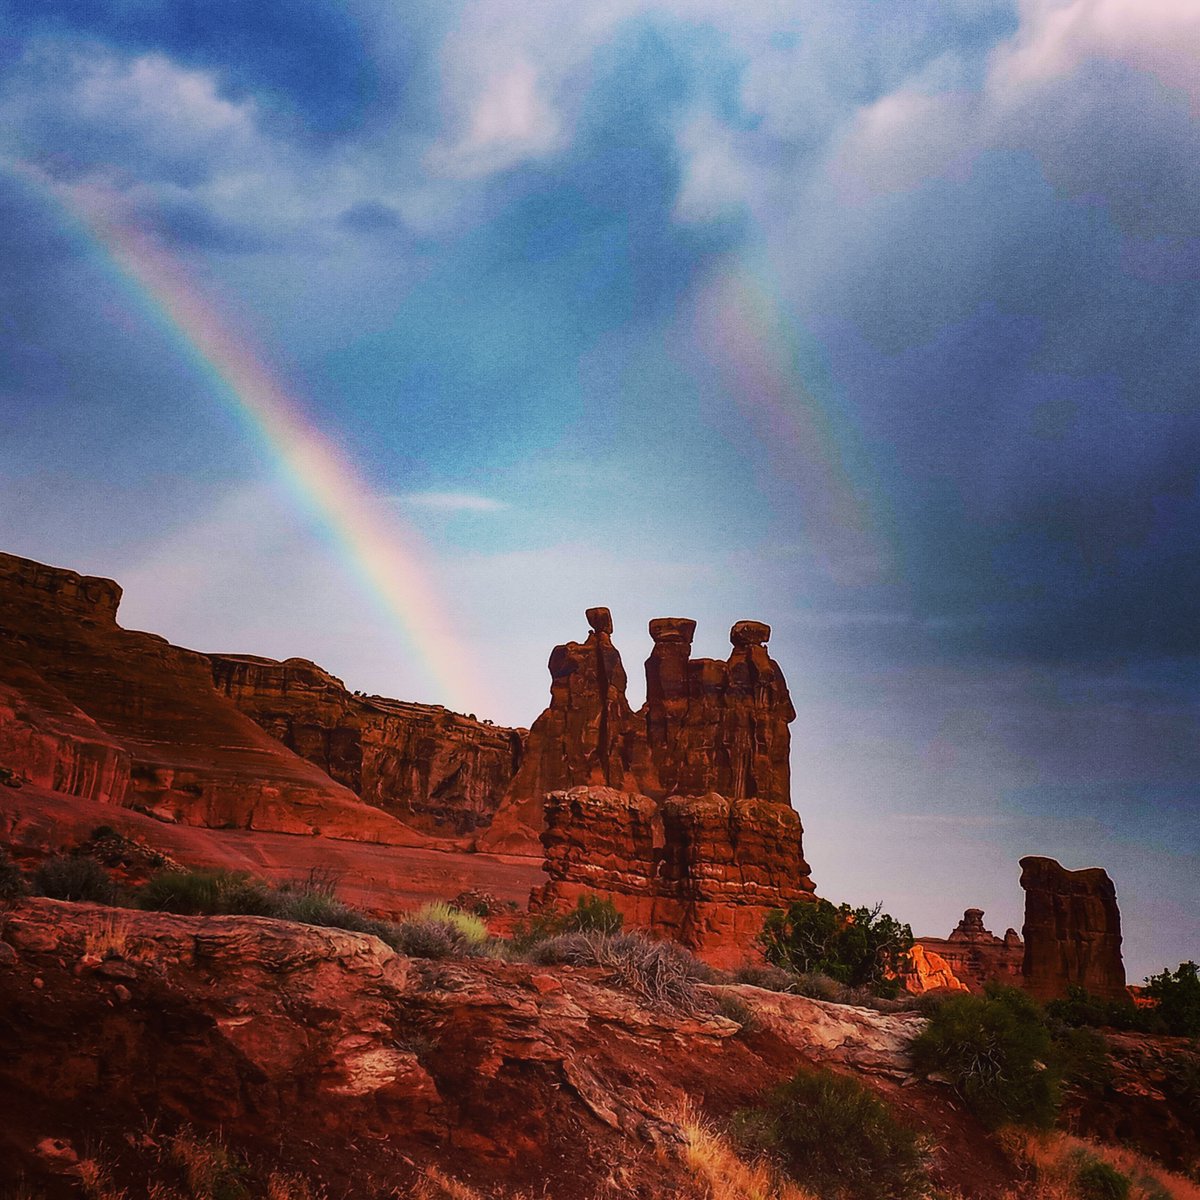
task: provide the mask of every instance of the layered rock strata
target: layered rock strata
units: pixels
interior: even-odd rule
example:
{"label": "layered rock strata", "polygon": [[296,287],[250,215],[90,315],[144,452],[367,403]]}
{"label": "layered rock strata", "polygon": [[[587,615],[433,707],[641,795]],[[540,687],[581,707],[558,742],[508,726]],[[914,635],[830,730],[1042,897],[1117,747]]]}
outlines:
{"label": "layered rock strata", "polygon": [[394,818],[358,801],[352,792],[266,734],[214,689],[208,659],[154,635],[121,629],[116,620],[122,590],[113,581],[85,576],[8,555],[0,555],[0,762],[17,780],[103,803],[141,808],[167,820],[205,826],[271,830],[410,844],[423,839]]}
{"label": "layered rock strata", "polygon": [[342,681],[305,659],[293,658],[280,662],[263,657],[209,654],[216,688],[268,733],[371,804],[423,832],[444,837],[466,836],[488,825],[520,762],[524,731],[496,726],[434,706],[350,693]]}
{"label": "layered rock strata", "polygon": [[1009,928],[1002,939],[984,927],[984,910],[970,907],[947,938],[920,938],[918,943],[928,955],[935,955],[946,963],[951,973],[971,991],[980,992],[989,981],[1022,986],[1023,977],[1024,945],[1015,930]]}
{"label": "layered rock strata", "polygon": [[598,896],[612,902],[630,927],[645,928],[684,943],[712,965],[735,966],[752,957],[755,939],[769,910],[811,897],[813,889],[802,854],[800,820],[792,808],[756,799],[733,800],[714,794],[697,797],[670,797],[664,801],[609,788],[579,788],[550,793],[545,802],[546,827],[542,836],[548,882],[534,893],[534,905],[567,910],[585,896]]}
{"label": "layered rock strata", "polygon": [[1128,993],[1121,951],[1122,936],[1115,887],[1104,869],[1068,870],[1051,858],[1032,856],[1021,859],[1021,885],[1026,894],[1023,973],[1025,988],[1041,1000],[1063,997],[1070,986],[1080,986],[1093,995],[1120,1000]]}

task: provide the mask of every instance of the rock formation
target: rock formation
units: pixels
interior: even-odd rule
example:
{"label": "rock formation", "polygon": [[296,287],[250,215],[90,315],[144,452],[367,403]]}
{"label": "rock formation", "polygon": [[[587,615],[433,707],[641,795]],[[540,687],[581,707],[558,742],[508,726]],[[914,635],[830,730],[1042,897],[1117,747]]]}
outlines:
{"label": "rock formation", "polygon": [[214,689],[208,659],[156,636],[122,629],[116,619],[121,590],[116,583],[0,554],[0,764],[29,784],[110,804],[141,807],[167,820],[217,827],[249,828],[403,843],[420,842],[420,836],[392,817],[358,801],[354,794],[268,736]]}
{"label": "rock formation", "polygon": [[1076,985],[1097,996],[1114,999],[1126,996],[1126,982],[1121,950],[1121,928],[1114,884],[1102,868],[1069,871],[1050,858],[1032,856],[1021,859],[1021,885],[1026,894],[1023,973],[1025,987],[1039,1000],[1064,996],[1069,986]]}
{"label": "rock formation", "polygon": [[468,835],[488,825],[520,762],[523,731],[494,726],[435,706],[351,694],[337,678],[307,660],[295,658],[280,662],[258,656],[209,655],[216,687],[267,732],[370,804],[424,832],[444,837]]}
{"label": "rock formation", "polygon": [[548,882],[534,893],[535,905],[567,909],[584,896],[599,896],[612,902],[631,927],[649,929],[682,942],[714,966],[738,966],[752,956],[755,939],[769,910],[811,896],[813,889],[802,854],[799,816],[789,807],[754,799],[730,800],[714,794],[698,797],[671,797],[664,801],[609,788],[579,788],[550,793],[545,802],[546,828],[542,836]]}
{"label": "rock formation", "polygon": [[[685,1100],[699,1110],[713,1096],[716,1113],[750,1103],[761,1091],[803,1067],[826,1063],[890,1090],[910,1076],[907,1047],[922,1018],[910,1013],[885,1014],[745,988],[703,988],[696,1008],[651,1006],[607,982],[603,971],[479,960],[433,962],[402,957],[371,936],[252,917],[189,917],[35,899],[0,913],[0,1029],[20,1031],[0,1061],[0,1088],[11,1102],[0,1125],[0,1178],[26,1180],[41,1193],[44,1180],[36,1148],[48,1135],[83,1152],[102,1142],[126,1156],[184,1124],[203,1134],[219,1130],[238,1153],[312,1175],[332,1195],[409,1195],[415,1164],[439,1166],[490,1194],[522,1192],[586,1198],[619,1195],[694,1197],[690,1170],[679,1153],[678,1111]],[[939,1126],[962,1120],[934,1089],[914,1079],[904,1095],[933,1106]],[[763,1031],[752,1039],[717,1011],[720,996],[733,996]],[[52,1195],[76,1193],[54,1178]]]}
{"label": "rock formation", "polygon": [[1018,934],[1010,927],[1002,939],[985,928],[982,909],[969,908],[947,939],[921,938],[918,943],[928,954],[940,957],[948,966],[953,975],[970,990],[980,992],[987,982],[998,982],[1021,987],[1024,956],[1024,947]]}
{"label": "rock formation", "polygon": [[608,609],[588,609],[587,618],[593,631],[585,642],[557,646],[550,657],[551,703],[531,727],[522,764],[502,800],[492,825],[479,839],[480,848],[521,854],[540,853],[539,836],[544,825],[543,800],[550,792],[578,787],[610,787],[660,800],[679,795],[702,796],[713,792],[732,800],[753,799],[785,806],[790,805],[789,724],[795,716],[782,672],[766,651],[771,629],[760,622],[740,621],[731,630],[732,651],[728,661],[690,658],[695,621],[663,617],[649,622],[654,647],[646,663],[647,701],[636,714],[626,701],[626,673],[611,637],[612,623]]}
{"label": "rock formation", "polygon": [[913,945],[909,954],[909,968],[901,976],[906,992],[917,995],[932,991],[965,991],[970,990],[956,975],[947,960],[937,953],[928,949],[920,940]]}

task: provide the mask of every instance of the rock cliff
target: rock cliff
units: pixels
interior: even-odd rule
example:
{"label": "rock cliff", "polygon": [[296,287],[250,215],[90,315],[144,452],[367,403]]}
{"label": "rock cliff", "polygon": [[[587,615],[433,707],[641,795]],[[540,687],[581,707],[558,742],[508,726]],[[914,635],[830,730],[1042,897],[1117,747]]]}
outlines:
{"label": "rock cliff", "polygon": [[370,804],[427,833],[447,838],[468,835],[488,825],[520,762],[524,731],[499,727],[434,706],[350,693],[340,680],[307,660],[294,658],[281,662],[257,656],[209,655],[217,689],[264,730]]}
{"label": "rock cliff", "polygon": [[418,843],[422,838],[392,816],[359,802],[353,793],[267,735],[214,689],[208,659],[154,635],[122,629],[116,620],[121,591],[116,583],[0,554],[0,764],[31,784],[105,803],[143,808],[167,820],[216,827],[248,828],[402,843]]}
{"label": "rock cliff", "polygon": [[631,925],[677,939],[714,966],[738,966],[752,956],[754,943],[769,909],[809,897],[813,890],[802,855],[800,821],[792,808],[754,799],[732,800],[714,794],[698,797],[672,797],[660,802],[646,796],[604,788],[578,788],[550,793],[545,802],[546,827],[542,836],[548,882],[533,895],[536,906],[569,909],[584,895],[609,899]]}
{"label": "rock cliff", "polygon": [[1114,999],[1125,997],[1126,980],[1121,951],[1121,925],[1114,884],[1103,869],[1068,870],[1050,858],[1032,856],[1021,859],[1021,885],[1026,894],[1023,974],[1025,987],[1040,1000],[1063,996],[1070,985],[1078,985],[1094,995]]}

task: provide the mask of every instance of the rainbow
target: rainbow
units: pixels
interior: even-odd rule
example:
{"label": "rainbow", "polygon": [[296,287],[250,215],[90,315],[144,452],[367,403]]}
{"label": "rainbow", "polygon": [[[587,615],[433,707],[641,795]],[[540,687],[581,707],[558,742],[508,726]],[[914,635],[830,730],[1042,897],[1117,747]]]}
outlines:
{"label": "rainbow", "polygon": [[386,502],[370,489],[354,466],[314,424],[299,401],[288,393],[244,333],[233,329],[189,276],[184,266],[126,216],[116,195],[102,187],[61,188],[29,165],[16,164],[13,170],[56,203],[139,298],[148,315],[166,331],[211,384],[214,396],[232,409],[273,460],[293,497],[321,526],[346,567],[415,653],[425,674],[447,706],[465,711],[483,707],[488,694],[474,667],[446,622],[446,605],[440,597],[419,535],[387,510]]}
{"label": "rainbow", "polygon": [[866,457],[852,422],[839,409],[814,349],[803,346],[779,299],[779,286],[764,258],[754,256],[716,270],[700,293],[696,307],[697,345],[708,366],[723,377],[752,437],[765,447],[774,476],[791,481],[799,493],[799,518],[808,543],[830,574],[843,583],[862,583],[878,579],[890,567],[891,553],[885,536],[889,515],[870,504],[880,493],[865,473]]}

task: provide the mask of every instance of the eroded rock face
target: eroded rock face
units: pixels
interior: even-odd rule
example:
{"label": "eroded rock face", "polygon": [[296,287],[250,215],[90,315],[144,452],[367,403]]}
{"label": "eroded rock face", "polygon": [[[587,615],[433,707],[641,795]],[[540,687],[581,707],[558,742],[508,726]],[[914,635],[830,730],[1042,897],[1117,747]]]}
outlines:
{"label": "eroded rock face", "polygon": [[920,938],[919,943],[929,956],[935,955],[945,962],[954,976],[971,991],[980,992],[988,982],[996,982],[1014,986],[1023,986],[1024,945],[1016,932],[1010,928],[1002,939],[985,928],[983,909],[969,908],[948,938]]}
{"label": "eroded rock face", "polygon": [[[689,1177],[677,1154],[679,1106],[715,1097],[719,1113],[742,1105],[804,1064],[825,1063],[874,1076],[907,1077],[907,1043],[922,1021],[910,1014],[889,1015],[743,987],[731,990],[757,1018],[753,1037],[722,1016],[652,1007],[605,983],[604,971],[485,961],[431,962],[402,958],[372,937],[251,917],[188,917],[30,899],[0,913],[0,1028],[20,1029],[20,1037],[0,1060],[3,1094],[21,1097],[0,1123],[0,1176],[42,1181],[36,1146],[48,1134],[77,1147],[104,1141],[124,1147],[126,1134],[187,1123],[202,1133],[220,1129],[237,1149],[316,1175],[333,1195],[406,1194],[413,1162],[437,1164],[490,1193],[494,1187],[587,1198],[613,1195],[611,1178],[622,1179],[621,1195],[668,1196]],[[937,1097],[917,1081],[905,1095]]]}
{"label": "eroded rock face", "polygon": [[909,969],[901,976],[905,988],[910,994],[919,995],[932,991],[966,991],[970,990],[955,974],[948,960],[918,941],[914,943],[909,954]]}
{"label": "eroded rock face", "polygon": [[1021,859],[1021,885],[1026,894],[1023,971],[1025,988],[1040,1000],[1062,997],[1070,985],[1078,985],[1094,995],[1115,999],[1125,997],[1126,980],[1121,951],[1121,928],[1114,884],[1102,868],[1069,871],[1050,858],[1032,856]]}
{"label": "eroded rock face", "polygon": [[88,577],[8,555],[0,557],[0,764],[31,784],[105,803],[145,808],[166,820],[194,824],[412,843],[422,839],[398,820],[359,802],[350,791],[267,735],[214,689],[207,657],[172,645],[157,636],[122,629],[115,620],[121,592],[113,581]]}
{"label": "eroded rock face", "polygon": [[632,713],[626,697],[626,674],[611,637],[612,623],[608,609],[590,609],[587,615],[593,630],[586,641],[556,647],[550,658],[551,703],[531,728],[522,765],[502,801],[493,825],[480,839],[480,848],[537,854],[539,834],[544,825],[543,798],[551,792],[576,787],[610,787],[662,800],[672,796],[718,794],[732,800],[755,799],[784,806],[790,805],[789,724],[796,717],[782,672],[766,650],[770,627],[754,621],[737,622],[731,630],[732,653],[727,661],[691,658],[695,621],[683,618],[660,618],[649,622],[654,648],[646,664],[647,700],[640,712]]}
{"label": "eroded rock face", "polygon": [[338,678],[305,659],[292,658],[282,662],[253,656],[209,655],[216,687],[267,732],[371,804],[424,832],[443,837],[467,835],[488,825],[518,766],[524,732],[495,726],[433,706],[352,694]]}
{"label": "eroded rock face", "polygon": [[714,966],[736,966],[754,957],[755,939],[769,910],[808,898],[814,892],[802,854],[800,820],[792,808],[754,799],[732,800],[714,794],[698,797],[671,797],[663,801],[614,789],[582,787],[551,793],[545,803],[546,827],[542,836],[548,882],[533,895],[536,905],[568,910],[586,895],[609,899],[632,927],[647,929],[682,942]]}
{"label": "eroded rock face", "polygon": [[637,790],[629,762],[633,715],[626,698],[627,679],[620,655],[611,641],[612,620],[608,609],[594,608],[586,611],[591,631],[583,643],[571,642],[554,647],[548,663],[551,679],[551,703],[531,726],[520,766],[503,797],[490,828],[479,839],[480,848],[496,852],[537,854],[544,796],[553,791],[578,785]]}

